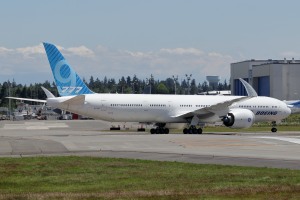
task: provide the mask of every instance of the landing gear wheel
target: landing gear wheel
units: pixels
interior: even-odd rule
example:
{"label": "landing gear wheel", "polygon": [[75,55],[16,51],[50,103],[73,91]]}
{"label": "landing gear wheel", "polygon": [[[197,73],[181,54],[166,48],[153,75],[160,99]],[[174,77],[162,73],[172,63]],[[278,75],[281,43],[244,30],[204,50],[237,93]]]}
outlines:
{"label": "landing gear wheel", "polygon": [[150,129],[150,133],[153,134],[169,134],[169,129],[167,128],[159,128],[159,127],[155,129],[154,128]]}
{"label": "landing gear wheel", "polygon": [[276,123],[276,121],[272,121],[272,127],[271,132],[274,132],[272,133],[277,132]]}
{"label": "landing gear wheel", "polygon": [[200,129],[197,129],[198,134],[202,134],[203,131],[202,128],[198,128]]}
{"label": "landing gear wheel", "polygon": [[156,130],[156,134],[162,134],[162,129],[158,128]]}
{"label": "landing gear wheel", "polygon": [[277,132],[277,128],[274,128],[274,127],[270,130],[273,132]]}
{"label": "landing gear wheel", "polygon": [[198,128],[198,129],[195,127],[192,127],[188,128],[184,128],[183,130],[183,134],[202,134],[203,131],[202,128]]}
{"label": "landing gear wheel", "polygon": [[151,128],[150,131],[151,134],[156,134],[156,129]]}
{"label": "landing gear wheel", "polygon": [[188,130],[188,133],[191,134],[197,134],[197,130],[195,126],[190,126]]}
{"label": "landing gear wheel", "polygon": [[169,134],[169,129],[167,128],[165,128],[164,131],[165,134]]}
{"label": "landing gear wheel", "polygon": [[184,134],[188,134],[189,132],[187,128],[184,128],[183,131]]}

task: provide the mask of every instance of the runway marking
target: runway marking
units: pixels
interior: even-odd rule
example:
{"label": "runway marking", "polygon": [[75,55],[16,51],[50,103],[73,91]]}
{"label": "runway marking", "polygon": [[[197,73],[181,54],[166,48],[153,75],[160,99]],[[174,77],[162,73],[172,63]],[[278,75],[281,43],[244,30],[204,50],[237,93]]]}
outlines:
{"label": "runway marking", "polygon": [[18,124],[5,124],[3,128],[3,129],[10,130],[47,130],[51,128],[68,128],[69,126],[65,123],[60,123],[36,122],[24,122],[26,123]]}
{"label": "runway marking", "polygon": [[254,146],[271,146],[275,144],[273,143],[256,143],[252,141],[249,141],[237,139],[222,139],[218,140],[205,140],[204,142],[200,140],[199,141],[191,140],[173,140],[172,142],[176,144],[180,145],[184,147],[237,147],[241,146],[244,147],[249,146],[247,147]]}
{"label": "runway marking", "polygon": [[295,138],[281,137],[272,137],[266,136],[263,136],[259,137],[253,137],[255,138],[270,139],[278,140],[283,141],[289,142],[291,143],[300,144],[300,139]]}

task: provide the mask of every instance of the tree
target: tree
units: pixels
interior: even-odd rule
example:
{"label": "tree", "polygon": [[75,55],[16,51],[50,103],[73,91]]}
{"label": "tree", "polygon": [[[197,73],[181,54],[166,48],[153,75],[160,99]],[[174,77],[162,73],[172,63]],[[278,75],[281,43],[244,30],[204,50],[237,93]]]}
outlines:
{"label": "tree", "polygon": [[95,84],[93,76],[90,77],[90,81],[88,85],[88,86],[90,89],[94,89],[95,85]]}
{"label": "tree", "polygon": [[227,83],[227,80],[225,78],[224,83],[224,90],[229,90],[230,89]]}
{"label": "tree", "polygon": [[198,89],[197,88],[195,79],[194,78],[191,82],[190,90],[190,94],[197,94],[198,93]]}
{"label": "tree", "polygon": [[204,81],[202,85],[203,92],[207,92],[209,88],[209,87],[206,81]]}
{"label": "tree", "polygon": [[164,83],[160,82],[157,86],[156,89],[156,93],[159,94],[169,94],[169,90],[168,89]]}
{"label": "tree", "polygon": [[119,78],[119,82],[118,85],[120,89],[120,91],[123,95],[126,85],[126,81],[123,75],[120,80]]}

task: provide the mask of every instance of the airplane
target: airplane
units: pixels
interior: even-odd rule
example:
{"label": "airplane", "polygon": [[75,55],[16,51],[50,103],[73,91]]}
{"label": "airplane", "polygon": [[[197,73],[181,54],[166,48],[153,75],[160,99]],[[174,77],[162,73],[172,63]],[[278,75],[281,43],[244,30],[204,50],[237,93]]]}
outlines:
{"label": "airplane", "polygon": [[[252,86],[242,79],[240,79],[249,96],[238,96],[182,95],[144,94],[113,94],[95,93],[90,90],[74,70],[68,63],[64,57],[54,44],[47,43],[43,43],[60,97],[56,97],[47,89],[42,87],[48,99],[39,101],[52,107],[59,108],[74,113],[102,120],[113,122],[127,122],[154,123],[157,127],[150,130],[151,134],[168,134],[170,125],[174,123],[187,123],[189,127],[183,129],[183,134],[202,134],[204,123],[222,122],[226,127],[233,128],[249,128],[256,122],[272,122],[272,133],[277,131],[276,124],[291,114],[291,109],[284,102],[274,98],[258,96]],[[14,98],[17,99],[25,99],[21,98]]]}

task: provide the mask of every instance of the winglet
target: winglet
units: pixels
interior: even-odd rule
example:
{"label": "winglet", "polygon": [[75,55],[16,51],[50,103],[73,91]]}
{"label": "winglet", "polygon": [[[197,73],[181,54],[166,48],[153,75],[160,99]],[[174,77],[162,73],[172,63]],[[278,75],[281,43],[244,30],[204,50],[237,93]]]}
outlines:
{"label": "winglet", "polygon": [[49,98],[55,98],[55,96],[48,90],[42,86],[41,87],[45,93],[48,99]]}
{"label": "winglet", "polygon": [[48,43],[43,43],[51,68],[55,81],[60,96],[70,96],[74,95],[91,94],[93,93],[86,85],[77,74],[69,64],[60,52],[56,47],[55,45]]}
{"label": "winglet", "polygon": [[258,96],[256,92],[252,86],[244,80],[240,78],[238,79],[241,81],[245,88],[248,95],[249,96],[253,97],[257,97]]}

